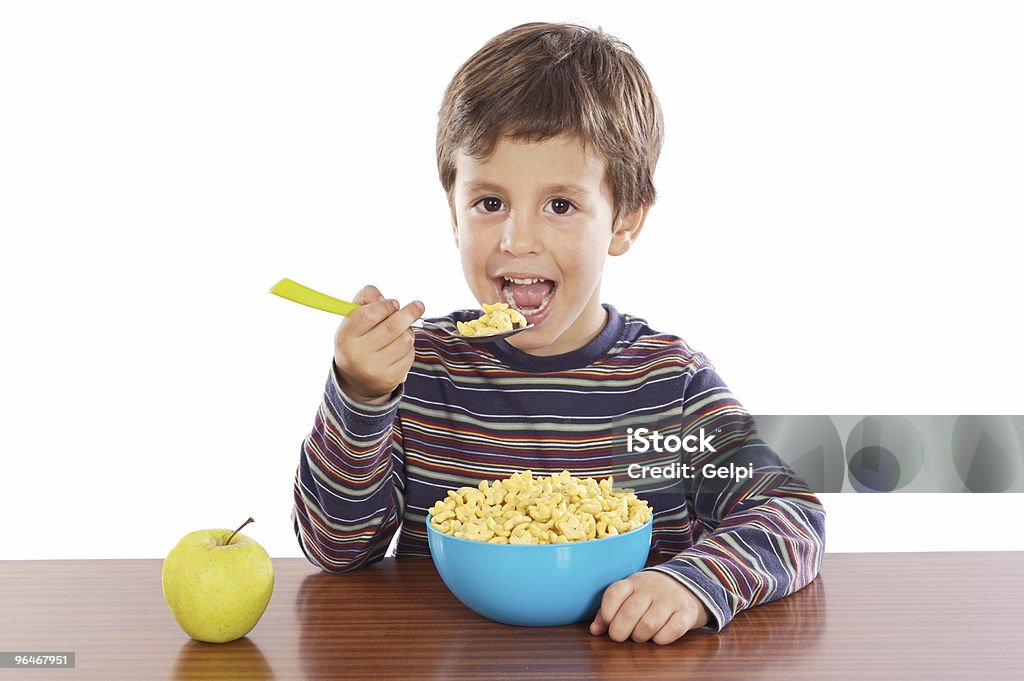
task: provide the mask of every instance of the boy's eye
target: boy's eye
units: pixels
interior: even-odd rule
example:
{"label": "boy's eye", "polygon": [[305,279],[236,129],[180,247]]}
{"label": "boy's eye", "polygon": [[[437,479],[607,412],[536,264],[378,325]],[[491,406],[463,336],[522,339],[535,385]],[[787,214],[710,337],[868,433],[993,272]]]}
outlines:
{"label": "boy's eye", "polygon": [[549,203],[552,212],[559,215],[565,215],[575,209],[575,207],[569,200],[562,198],[554,198]]}
{"label": "boy's eye", "polygon": [[499,198],[491,196],[493,197],[486,197],[477,202],[478,206],[482,207],[485,212],[496,212],[502,209],[503,203]]}

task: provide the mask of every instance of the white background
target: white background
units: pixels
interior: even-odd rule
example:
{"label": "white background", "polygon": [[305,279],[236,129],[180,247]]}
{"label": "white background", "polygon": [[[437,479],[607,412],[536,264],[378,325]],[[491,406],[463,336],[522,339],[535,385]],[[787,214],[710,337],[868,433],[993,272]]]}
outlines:
{"label": "white background", "polygon": [[[161,557],[188,531],[258,519],[247,531],[276,556],[300,556],[289,521],[292,480],[302,438],[311,426],[329,366],[336,318],[271,297],[266,289],[284,275],[345,298],[369,281],[403,302],[419,297],[433,315],[474,304],[462,277],[434,162],[434,127],[442,90],[455,69],[492,35],[526,20],[569,20],[599,26],[629,43],[650,73],[666,114],[667,138],[656,178],[660,196],[635,249],[607,266],[603,298],[706,351],[740,400],[755,414],[1024,414],[1020,256],[1024,182],[1024,13],[1015,2],[699,3],[668,11],[662,3],[576,3],[433,3],[404,7],[392,3],[128,2],[13,2],[0,5],[0,263],[4,330],[0,339],[0,558]],[[1024,549],[1024,495],[848,495],[827,495],[829,551]]]}

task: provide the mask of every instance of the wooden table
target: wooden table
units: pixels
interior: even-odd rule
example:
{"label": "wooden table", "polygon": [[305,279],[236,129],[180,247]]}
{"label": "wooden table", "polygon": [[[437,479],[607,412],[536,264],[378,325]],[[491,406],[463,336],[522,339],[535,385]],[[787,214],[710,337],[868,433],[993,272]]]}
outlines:
{"label": "wooden table", "polygon": [[817,580],[791,597],[741,613],[720,635],[691,633],[670,646],[618,642],[588,634],[585,624],[553,628],[517,628],[494,623],[473,614],[450,595],[429,560],[389,560],[343,576],[321,573],[301,559],[276,559],[276,589],[265,616],[248,637],[226,645],[203,644],[189,640],[177,627],[162,598],[159,560],[0,561],[0,651],[75,651],[75,669],[0,669],[0,679],[133,679],[234,679],[252,681],[263,679],[682,679],[1024,679],[1024,552],[1009,553],[831,554]]}

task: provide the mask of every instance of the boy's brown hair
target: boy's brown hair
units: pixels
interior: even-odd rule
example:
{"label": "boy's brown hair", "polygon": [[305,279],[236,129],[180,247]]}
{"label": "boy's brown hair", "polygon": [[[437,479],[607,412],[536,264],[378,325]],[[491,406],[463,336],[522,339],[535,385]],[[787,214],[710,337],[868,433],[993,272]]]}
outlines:
{"label": "boy's brown hair", "polygon": [[662,144],[663,126],[660,106],[646,73],[629,46],[602,31],[571,24],[524,23],[493,38],[459,68],[446,89],[439,113],[436,149],[440,180],[450,202],[455,179],[455,158],[460,149],[475,158],[488,158],[502,136],[519,141],[542,141],[561,134],[573,135],[602,154],[606,164],[606,177],[612,189],[616,216],[655,202],[653,175]]}

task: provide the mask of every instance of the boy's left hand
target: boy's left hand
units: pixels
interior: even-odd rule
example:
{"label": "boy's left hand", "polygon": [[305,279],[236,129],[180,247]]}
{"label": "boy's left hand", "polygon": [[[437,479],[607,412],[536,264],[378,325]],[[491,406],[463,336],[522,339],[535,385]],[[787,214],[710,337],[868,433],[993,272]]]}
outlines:
{"label": "boy's left hand", "polygon": [[607,632],[612,641],[622,642],[630,638],[636,642],[652,641],[662,645],[671,643],[681,637],[689,630],[705,626],[708,621],[708,615],[703,604],[683,585],[665,574],[653,571],[640,571],[610,585],[604,592],[600,608],[590,627],[590,633],[597,636]]}

